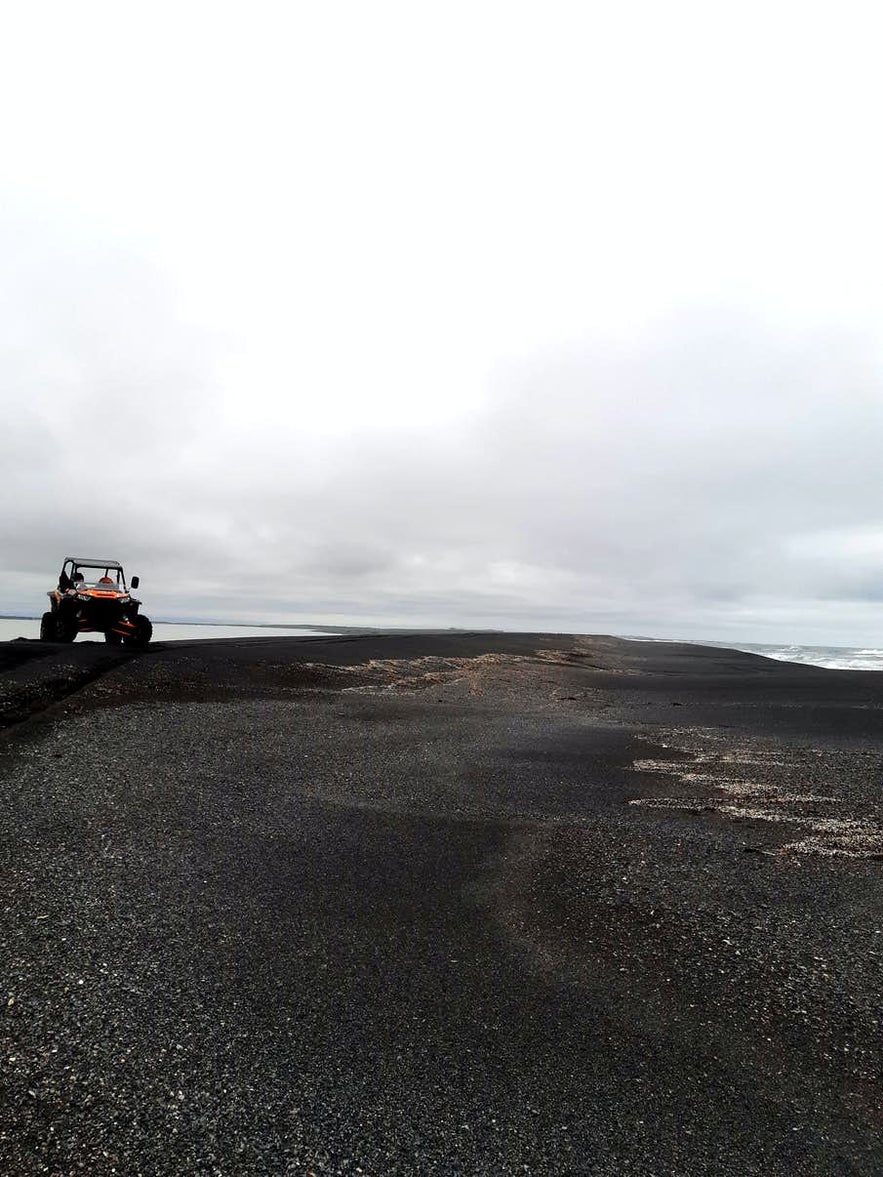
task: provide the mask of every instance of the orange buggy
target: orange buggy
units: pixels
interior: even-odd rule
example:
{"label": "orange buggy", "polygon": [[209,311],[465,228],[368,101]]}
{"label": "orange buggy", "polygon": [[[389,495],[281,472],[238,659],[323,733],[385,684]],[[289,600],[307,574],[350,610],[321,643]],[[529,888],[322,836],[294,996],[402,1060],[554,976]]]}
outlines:
{"label": "orange buggy", "polygon": [[[146,647],[152,636],[152,625],[149,619],[140,613],[141,602],[132,596],[127,585],[122,564],[113,560],[69,556],[64,559],[57,587],[49,592],[50,609],[42,615],[40,635],[42,641],[72,642],[79,632],[103,632],[107,643]],[[131,587],[137,589],[140,581],[137,576],[132,578]]]}

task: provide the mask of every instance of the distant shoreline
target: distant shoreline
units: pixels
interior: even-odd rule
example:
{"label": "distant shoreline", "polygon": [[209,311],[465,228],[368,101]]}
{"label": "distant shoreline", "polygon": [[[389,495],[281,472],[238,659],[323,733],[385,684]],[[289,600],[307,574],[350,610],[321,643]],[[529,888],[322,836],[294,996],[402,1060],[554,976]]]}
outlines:
{"label": "distant shoreline", "polygon": [[[313,623],[244,622],[240,621],[169,620],[159,617],[153,617],[154,624],[190,626],[222,627],[258,629],[278,629],[309,630],[325,633],[329,632],[349,634],[378,634],[382,633],[405,634],[482,633],[493,634],[508,632],[495,628],[449,627],[360,626]],[[38,622],[41,618],[37,615],[0,614],[0,620]]]}

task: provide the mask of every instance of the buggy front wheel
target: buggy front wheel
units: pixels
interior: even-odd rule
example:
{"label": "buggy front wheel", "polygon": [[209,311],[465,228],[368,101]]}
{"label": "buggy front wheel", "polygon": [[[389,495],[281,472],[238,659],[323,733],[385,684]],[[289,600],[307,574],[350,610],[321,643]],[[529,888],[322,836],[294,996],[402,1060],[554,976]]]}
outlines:
{"label": "buggy front wheel", "polygon": [[54,617],[54,623],[55,631],[54,640],[61,642],[73,642],[77,636],[78,630],[75,619],[70,619],[61,615],[56,614]]}
{"label": "buggy front wheel", "polygon": [[134,618],[133,623],[135,627],[135,633],[131,636],[124,639],[126,646],[145,647],[150,643],[152,635],[152,624],[148,618],[139,614]]}

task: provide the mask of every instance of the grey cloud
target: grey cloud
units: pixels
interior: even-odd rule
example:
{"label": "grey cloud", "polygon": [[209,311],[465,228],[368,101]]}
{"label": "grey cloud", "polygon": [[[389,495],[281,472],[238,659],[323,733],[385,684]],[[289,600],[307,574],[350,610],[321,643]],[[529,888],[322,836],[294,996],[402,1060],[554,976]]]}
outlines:
{"label": "grey cloud", "polygon": [[[28,294],[7,323],[3,351],[6,430],[0,443],[6,490],[0,527],[7,563],[1,588],[7,608],[30,605],[64,552],[76,546],[109,550],[136,564],[158,615],[359,620],[446,624],[511,624],[588,629],[614,623],[621,629],[707,626],[708,637],[744,622],[762,599],[817,618],[818,601],[876,600],[873,556],[851,567],[822,548],[795,556],[792,541],[803,534],[861,526],[883,529],[879,466],[883,426],[880,361],[866,340],[843,334],[786,332],[734,313],[682,317],[622,343],[600,339],[500,367],[474,414],[445,428],[323,437],[280,421],[278,427],[226,429],[214,388],[224,344],[180,321],[172,292],[153,271],[107,253],[99,260],[46,258],[40,291],[57,267],[64,273],[47,304]],[[3,290],[7,306],[16,295],[7,276]]]}

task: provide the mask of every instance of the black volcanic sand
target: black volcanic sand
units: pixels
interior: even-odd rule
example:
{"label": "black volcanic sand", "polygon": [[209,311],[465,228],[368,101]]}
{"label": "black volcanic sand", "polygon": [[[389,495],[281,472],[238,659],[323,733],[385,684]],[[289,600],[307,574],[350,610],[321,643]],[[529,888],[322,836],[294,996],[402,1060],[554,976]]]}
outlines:
{"label": "black volcanic sand", "polygon": [[164,1175],[489,1174],[879,1174],[883,1169],[881,958],[883,954],[883,675],[792,666],[720,649],[550,635],[443,634],[176,642],[137,654],[87,641],[68,647],[18,641],[0,646],[4,1028],[0,1174]]}

